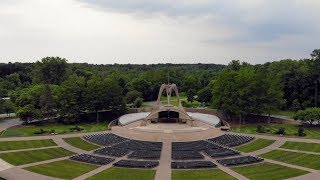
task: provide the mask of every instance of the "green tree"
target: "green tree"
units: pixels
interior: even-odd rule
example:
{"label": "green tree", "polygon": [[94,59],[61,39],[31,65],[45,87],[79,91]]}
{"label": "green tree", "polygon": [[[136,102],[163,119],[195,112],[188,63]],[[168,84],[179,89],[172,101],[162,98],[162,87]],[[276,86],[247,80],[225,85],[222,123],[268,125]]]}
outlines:
{"label": "green tree", "polygon": [[40,97],[40,103],[41,109],[43,116],[43,117],[48,119],[53,118],[56,114],[56,104],[54,100],[54,99],[50,86],[47,84],[46,84],[42,93]]}
{"label": "green tree", "polygon": [[143,99],[139,97],[137,97],[134,102],[134,106],[137,108],[140,108],[141,107],[143,103]]}
{"label": "green tree", "polygon": [[296,120],[300,120],[306,123],[308,123],[312,126],[315,121],[317,125],[318,124],[320,123],[320,108],[316,108],[314,107],[312,108],[308,108],[304,110],[300,110],[295,114],[294,119]]}
{"label": "green tree", "polygon": [[35,69],[33,73],[33,81],[36,83],[41,83],[56,84],[60,84],[66,79],[67,75],[67,60],[63,58],[57,57],[46,57],[41,60],[41,62],[37,61],[35,65]]}
{"label": "green tree", "polygon": [[21,121],[23,121],[27,123],[29,123],[34,120],[40,118],[41,118],[41,111],[33,106],[33,105],[30,104],[23,107],[20,107],[17,112],[17,116],[19,117]]}
{"label": "green tree", "polygon": [[64,120],[65,122],[70,123],[77,122],[80,115],[81,111],[85,110],[87,106],[87,102],[85,97],[86,89],[86,84],[85,79],[84,77],[80,77],[74,74],[70,76],[60,85],[59,92],[58,91],[59,113],[60,115],[66,117]]}
{"label": "green tree", "polygon": [[199,102],[203,102],[207,104],[211,102],[212,98],[212,92],[210,91],[212,91],[208,86],[202,89],[198,92],[198,100]]}
{"label": "green tree", "polygon": [[10,100],[5,100],[3,104],[3,108],[4,112],[8,115],[6,116],[10,116],[10,112],[11,113],[15,112],[15,104],[9,99]]}
{"label": "green tree", "polygon": [[129,91],[126,95],[126,102],[129,103],[133,103],[138,97],[142,97],[142,93],[135,90],[131,90],[133,91]]}
{"label": "green tree", "polygon": [[194,100],[194,96],[196,95],[196,91],[193,89],[189,89],[186,94],[187,94],[187,101],[189,102],[193,102]]}
{"label": "green tree", "polygon": [[99,111],[104,109],[108,109],[108,105],[107,101],[109,100],[107,96],[108,96],[108,90],[104,80],[100,78],[94,78],[90,80],[89,80],[87,84],[87,96],[89,108],[95,111],[96,113],[96,121],[98,124],[99,120]]}

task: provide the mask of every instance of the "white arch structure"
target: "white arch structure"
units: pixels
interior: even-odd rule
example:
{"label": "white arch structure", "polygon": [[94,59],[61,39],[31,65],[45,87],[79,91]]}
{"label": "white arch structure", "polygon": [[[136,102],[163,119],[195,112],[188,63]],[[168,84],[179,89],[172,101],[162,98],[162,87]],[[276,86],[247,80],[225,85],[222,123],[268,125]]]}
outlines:
{"label": "white arch structure", "polygon": [[[176,84],[162,84],[159,91],[157,102],[157,108],[151,111],[151,113],[143,120],[141,125],[146,125],[152,122],[156,122],[155,123],[159,122],[159,113],[165,111],[173,111],[179,113],[179,118],[174,120],[178,120],[178,122],[190,124],[188,125],[192,126],[196,126],[195,122],[194,121],[188,114],[183,107],[181,103],[178,91]],[[170,103],[171,95],[174,90],[176,97],[177,95],[178,107],[176,106],[171,105]],[[167,105],[162,106],[160,101],[161,99],[162,94],[165,90],[167,97]]]}

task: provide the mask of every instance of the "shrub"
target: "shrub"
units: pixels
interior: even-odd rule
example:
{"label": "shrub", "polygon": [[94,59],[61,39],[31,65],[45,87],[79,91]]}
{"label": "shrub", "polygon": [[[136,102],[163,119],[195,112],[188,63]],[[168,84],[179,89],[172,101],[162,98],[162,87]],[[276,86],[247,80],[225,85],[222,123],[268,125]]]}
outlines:
{"label": "shrub", "polygon": [[298,136],[305,136],[306,134],[304,132],[304,128],[303,127],[299,127],[298,132]]}
{"label": "shrub", "polygon": [[281,135],[285,135],[285,128],[281,127],[280,127],[276,133],[277,134]]}
{"label": "shrub", "polygon": [[258,125],[257,128],[256,132],[261,133],[265,133],[265,127],[261,125]]}

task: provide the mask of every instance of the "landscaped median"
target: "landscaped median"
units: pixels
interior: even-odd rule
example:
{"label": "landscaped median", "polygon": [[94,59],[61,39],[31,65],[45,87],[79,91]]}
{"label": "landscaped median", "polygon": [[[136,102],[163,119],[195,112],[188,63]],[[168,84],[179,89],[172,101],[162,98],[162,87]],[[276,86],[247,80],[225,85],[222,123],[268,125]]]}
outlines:
{"label": "landscaped median", "polygon": [[137,169],[119,168],[110,168],[97,174],[88,178],[88,180],[98,180],[102,179],[119,180],[129,180],[127,179],[134,180],[154,180],[156,172],[156,170]]}
{"label": "landscaped median", "polygon": [[[12,127],[1,132],[0,135],[2,137],[14,137],[29,136],[50,135],[51,133],[64,134],[76,133],[95,132],[108,130],[107,127],[107,123],[84,123],[82,124],[77,125],[59,124],[44,124],[36,125],[18,126]],[[43,134],[40,132],[44,132]]]}
{"label": "landscaped median", "polygon": [[44,140],[34,140],[16,141],[0,141],[0,151],[18,150],[22,149],[37,148],[53,146],[57,146],[57,144],[51,139],[48,139]]}
{"label": "landscaped median", "polygon": [[80,149],[88,151],[96,149],[98,149],[100,146],[94,144],[88,143],[88,142],[84,140],[79,137],[74,137],[70,138],[63,138],[64,141],[71,145]]}
{"label": "landscaped median", "polygon": [[242,152],[247,152],[245,153],[256,151],[260,149],[264,148],[274,143],[275,141],[276,140],[262,139],[257,139],[252,142],[248,144],[245,144],[245,145],[234,148],[234,149]]}
{"label": "landscaped median", "polygon": [[25,169],[36,173],[41,174],[48,176],[60,178],[65,179],[72,179],[82,175],[95,169],[99,167],[98,166],[82,163],[78,163],[73,161],[67,160],[62,160],[64,161],[60,161],[44,164],[42,164],[34,166],[23,168]]}
{"label": "landscaped median", "polygon": [[[278,136],[279,135],[275,133],[280,129],[278,128],[285,128],[285,136],[302,138],[300,137],[302,136],[298,136],[298,130],[301,126],[293,124],[264,124],[266,125],[261,125],[269,132],[263,133],[257,133],[257,129],[258,125],[247,125],[239,127],[234,128],[230,129],[234,132],[239,133],[255,134],[272,135]],[[318,127],[304,127],[304,133],[307,135],[302,137],[306,138],[313,138],[315,139],[320,138],[320,128]]]}
{"label": "landscaped median", "polygon": [[74,155],[75,153],[69,151],[62,148],[49,148],[47,149],[31,150],[15,152],[4,153],[0,153],[0,158],[4,160],[13,165],[19,165],[28,164],[36,162],[48,160],[53,159]]}
{"label": "landscaped median", "polygon": [[260,155],[260,156],[264,158],[287,163],[309,168],[313,169],[320,170],[320,155],[309,154],[303,153],[292,152],[280,150],[274,150],[267,153]]}
{"label": "landscaped median", "polygon": [[255,180],[255,179],[259,180],[280,179],[285,179],[303,175],[309,173],[309,172],[301,170],[283,166],[275,164],[269,163],[258,163],[260,164],[255,164],[246,166],[236,167],[232,168],[234,171],[248,178],[249,179]]}
{"label": "landscaped median", "polygon": [[237,179],[232,176],[219,169],[211,169],[209,170],[172,170],[172,180],[186,180],[205,179],[211,179],[228,180],[232,180]]}
{"label": "landscaped median", "polygon": [[318,143],[312,143],[300,142],[296,142],[288,141],[284,144],[280,147],[280,148],[296,150],[303,151],[316,152],[320,152],[320,144]]}

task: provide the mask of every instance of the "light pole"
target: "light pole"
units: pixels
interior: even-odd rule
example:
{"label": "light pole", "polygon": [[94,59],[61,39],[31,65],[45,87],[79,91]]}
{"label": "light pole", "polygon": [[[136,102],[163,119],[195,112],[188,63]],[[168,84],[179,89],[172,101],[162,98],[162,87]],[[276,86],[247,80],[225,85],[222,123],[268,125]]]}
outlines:
{"label": "light pole", "polygon": [[315,107],[318,107],[318,80],[319,79],[315,80]]}

